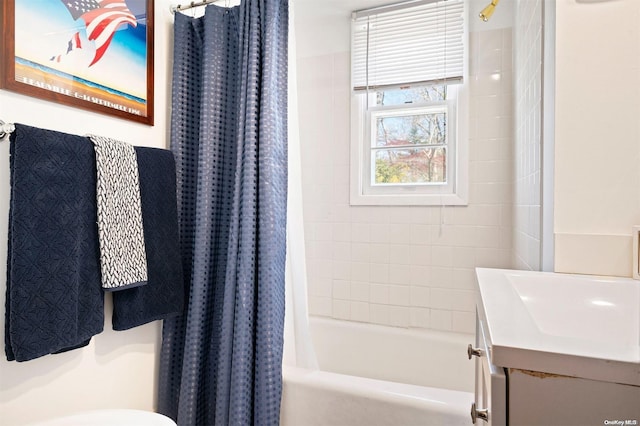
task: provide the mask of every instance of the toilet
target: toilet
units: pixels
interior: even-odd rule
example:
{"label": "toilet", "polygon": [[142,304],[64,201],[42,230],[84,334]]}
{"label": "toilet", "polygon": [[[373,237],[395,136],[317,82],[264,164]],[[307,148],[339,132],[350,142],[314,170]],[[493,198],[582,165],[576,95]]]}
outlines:
{"label": "toilet", "polygon": [[30,426],[176,426],[175,422],[169,418],[161,414],[147,411],[130,409],[106,409],[102,410],[93,410],[30,424]]}

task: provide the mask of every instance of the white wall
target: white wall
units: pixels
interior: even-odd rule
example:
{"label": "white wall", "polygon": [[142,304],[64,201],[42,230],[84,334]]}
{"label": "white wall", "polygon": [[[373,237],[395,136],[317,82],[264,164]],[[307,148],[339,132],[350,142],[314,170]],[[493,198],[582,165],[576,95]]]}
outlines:
{"label": "white wall", "polygon": [[558,0],[556,4],[556,61],[555,202],[555,271],[608,275],[631,276],[632,260],[631,227],[640,223],[640,24],[640,2],[633,0],[596,1]]}
{"label": "white wall", "polygon": [[[8,362],[4,356],[0,357],[0,422],[4,425],[17,425],[83,410],[102,408],[132,408],[153,410],[155,405],[157,356],[160,339],[160,323],[156,322],[124,332],[111,331],[110,298],[106,299],[105,331],[94,338],[88,347],[57,355],[50,355],[24,363]],[[169,13],[169,0],[155,1],[155,126],[152,127],[56,104],[2,90],[0,94],[0,119],[75,134],[95,133],[127,141],[136,145],[165,148],[168,142],[169,92],[168,80],[170,61],[173,16]],[[7,248],[7,225],[9,205],[9,142],[0,142],[0,328],[4,334],[4,307]]]}
{"label": "white wall", "polygon": [[[349,15],[336,13],[315,32],[313,25],[298,25],[298,74],[303,182],[304,217],[307,248],[310,314],[393,326],[474,332],[474,266],[509,267],[511,254],[511,188],[512,128],[511,29],[486,29],[471,34],[470,93],[470,202],[468,207],[374,207],[349,205],[349,158],[350,86],[348,41]],[[342,34],[348,38],[332,48],[322,34]],[[507,8],[496,11],[496,17],[508,12]],[[477,20],[477,12],[470,17]]]}
{"label": "white wall", "polygon": [[542,0],[516,0],[515,7],[513,35],[514,39],[514,105],[515,109],[514,124],[515,135],[514,146],[514,167],[513,250],[513,266],[517,269],[539,270],[541,266],[541,187],[542,95]]}

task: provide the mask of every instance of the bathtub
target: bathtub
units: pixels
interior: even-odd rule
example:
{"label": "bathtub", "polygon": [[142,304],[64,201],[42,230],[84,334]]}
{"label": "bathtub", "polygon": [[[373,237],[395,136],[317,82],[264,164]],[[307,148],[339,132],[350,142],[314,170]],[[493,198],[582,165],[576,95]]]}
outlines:
{"label": "bathtub", "polygon": [[310,321],[311,332],[321,370],[308,370],[286,366],[283,370],[284,381],[281,417],[281,426],[321,426],[338,425],[342,426],[403,425],[471,425],[469,412],[473,398],[474,374],[473,363],[467,359],[466,346],[474,340],[472,335],[424,330],[420,331],[312,317]]}

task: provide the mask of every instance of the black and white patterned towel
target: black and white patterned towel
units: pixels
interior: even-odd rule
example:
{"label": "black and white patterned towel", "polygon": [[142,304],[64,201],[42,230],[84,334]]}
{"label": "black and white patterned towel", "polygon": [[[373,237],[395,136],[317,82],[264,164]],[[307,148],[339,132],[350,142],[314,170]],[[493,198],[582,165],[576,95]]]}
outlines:
{"label": "black and white patterned towel", "polygon": [[107,291],[115,291],[147,284],[147,266],[142,218],[138,168],[134,147],[127,143],[100,136],[89,135],[96,153],[97,184],[96,191],[98,228],[102,282],[102,287]]}

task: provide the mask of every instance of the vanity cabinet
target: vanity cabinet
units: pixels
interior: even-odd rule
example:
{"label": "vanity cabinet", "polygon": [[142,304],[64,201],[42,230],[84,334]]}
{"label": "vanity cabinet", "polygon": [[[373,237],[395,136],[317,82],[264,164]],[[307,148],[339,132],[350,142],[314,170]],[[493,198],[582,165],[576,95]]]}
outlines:
{"label": "vanity cabinet", "polygon": [[[476,333],[474,345],[469,345],[468,356],[475,364],[475,396],[470,418],[478,425],[605,425],[638,426],[640,422],[640,295],[640,282],[623,279],[614,279],[603,282],[597,278],[536,272],[477,269],[479,296],[476,307]],[[600,315],[616,316],[615,309],[595,311],[591,307],[607,307],[625,311],[618,318],[625,323],[616,324],[617,319],[596,317]],[[565,293],[572,300],[548,301],[545,296],[561,297]],[[567,318],[561,319],[560,308],[564,309]],[[563,291],[562,286],[569,286],[571,291]]]}

